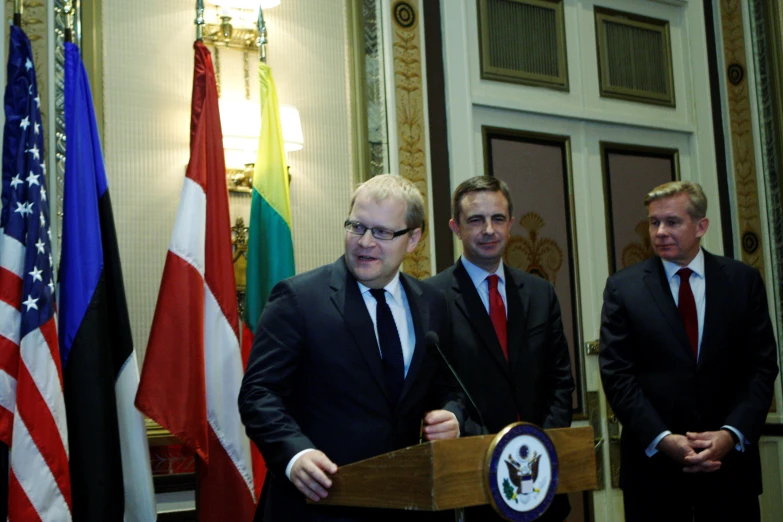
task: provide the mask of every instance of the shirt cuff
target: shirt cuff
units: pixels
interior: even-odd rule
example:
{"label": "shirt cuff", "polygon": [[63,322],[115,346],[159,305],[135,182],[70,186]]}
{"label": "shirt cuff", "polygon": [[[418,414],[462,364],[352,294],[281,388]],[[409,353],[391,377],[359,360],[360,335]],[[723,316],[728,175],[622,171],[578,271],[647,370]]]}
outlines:
{"label": "shirt cuff", "polygon": [[314,448],[310,448],[303,450],[296,454],[289,462],[286,467],[285,472],[286,477],[291,480],[290,476],[292,468],[297,459],[307,452],[314,451]]}
{"label": "shirt cuff", "polygon": [[748,443],[741,432],[737,429],[729,425],[725,425],[720,428],[722,429],[726,429],[730,431],[736,435],[738,442],[733,448],[740,452],[744,452],[744,446]]}
{"label": "shirt cuff", "polygon": [[649,457],[655,456],[654,455],[659,452],[656,448],[660,441],[666,436],[672,433],[671,431],[667,430],[657,436],[645,450],[645,454]]}

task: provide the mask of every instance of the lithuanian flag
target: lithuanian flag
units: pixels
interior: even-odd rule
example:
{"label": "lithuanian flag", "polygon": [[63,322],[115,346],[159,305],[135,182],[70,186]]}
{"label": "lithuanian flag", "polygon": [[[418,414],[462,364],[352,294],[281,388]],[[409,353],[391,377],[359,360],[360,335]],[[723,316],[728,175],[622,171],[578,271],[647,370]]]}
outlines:
{"label": "lithuanian flag", "polygon": [[[242,353],[243,363],[246,367],[252,345],[253,335],[271,290],[276,283],[295,274],[291,225],[290,197],[286,157],[276,90],[269,66],[259,61],[259,80],[261,91],[261,128],[253,181],[247,257],[245,309],[242,336]],[[256,499],[260,494],[266,472],[265,464],[257,448],[253,445],[252,452],[253,469]]]}
{"label": "lithuanian flag", "polygon": [[262,122],[253,182],[247,259],[245,315],[245,322],[252,333],[254,331],[271,290],[276,283],[295,274],[291,226],[290,197],[286,158],[276,90],[270,69],[264,62],[259,62],[259,80],[261,91]]}

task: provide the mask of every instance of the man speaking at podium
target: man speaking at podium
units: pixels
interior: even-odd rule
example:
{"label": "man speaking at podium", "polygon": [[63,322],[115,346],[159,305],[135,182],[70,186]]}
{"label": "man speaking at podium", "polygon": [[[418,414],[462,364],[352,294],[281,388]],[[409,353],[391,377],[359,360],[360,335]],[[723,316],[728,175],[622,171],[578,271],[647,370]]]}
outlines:
{"label": "man speaking at podium", "polygon": [[[449,337],[449,320],[444,298],[438,291],[398,271],[405,255],[415,249],[424,228],[424,204],[420,192],[409,182],[395,175],[378,175],[358,187],[353,195],[350,214],[345,223],[345,255],[333,263],[276,284],[261,316],[238,402],[247,433],[264,455],[269,471],[255,521],[328,521],[431,520],[435,514],[318,505],[317,501],[328,497],[332,474],[341,466],[418,443],[421,436],[428,440],[458,438],[462,421],[463,396],[440,358],[426,349],[425,335],[432,330],[442,339]],[[305,496],[316,503],[306,505]]]}
{"label": "man speaking at podium", "polygon": [[[563,329],[559,304],[552,283],[503,264],[502,258],[511,233],[513,221],[513,202],[508,187],[496,177],[478,176],[461,183],[453,194],[450,227],[463,244],[463,255],[453,266],[427,281],[445,294],[452,317],[452,363],[480,412],[471,412],[464,434],[497,433],[509,424],[519,421],[535,424],[545,429],[567,427],[571,425],[573,381],[568,347]],[[539,521],[562,522],[571,510],[566,496],[558,495]],[[487,520],[502,520],[489,505],[466,509],[466,522],[481,522]]]}

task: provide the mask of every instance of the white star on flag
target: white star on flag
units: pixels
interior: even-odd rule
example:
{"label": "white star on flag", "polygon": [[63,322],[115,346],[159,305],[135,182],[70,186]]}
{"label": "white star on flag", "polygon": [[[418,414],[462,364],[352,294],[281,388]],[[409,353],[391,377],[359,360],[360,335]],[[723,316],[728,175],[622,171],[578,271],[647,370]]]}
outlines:
{"label": "white star on flag", "polygon": [[32,69],[33,65],[32,61],[28,58],[27,60],[26,58],[25,66],[26,70]]}
{"label": "white star on flag", "polygon": [[39,214],[40,218],[40,224],[43,228],[44,227],[46,223],[45,221],[45,217],[43,213],[41,213]]}
{"label": "white star on flag", "polygon": [[32,307],[38,310],[37,301],[40,299],[33,299],[31,295],[28,295],[28,296],[27,300],[22,303],[23,305],[27,306],[27,310],[25,311],[29,311]]}
{"label": "white star on flag", "polygon": [[41,199],[42,201],[46,201],[47,197],[45,187],[42,186],[40,192]]}
{"label": "white star on flag", "polygon": [[32,214],[32,203],[24,203],[16,202],[17,206],[17,209],[13,212],[18,213],[19,213],[23,215],[28,214]]}
{"label": "white star on flag", "polygon": [[51,292],[54,293],[55,289],[54,288],[53,280],[52,282],[51,279],[47,285]]}
{"label": "white star on flag", "polygon": [[42,282],[43,280],[41,274],[44,273],[40,270],[35,266],[34,265],[33,270],[34,271],[29,272],[29,275],[31,275],[34,283],[37,280]]}
{"label": "white star on flag", "polygon": [[40,159],[40,157],[39,150],[35,144],[34,144],[32,148],[26,150],[25,152],[31,152],[33,155],[35,159]]}
{"label": "white star on flag", "polygon": [[40,126],[37,122],[35,123],[34,124],[34,132],[36,135],[39,134]]}
{"label": "white star on flag", "polygon": [[35,185],[39,185],[40,187],[40,183],[38,181],[39,175],[34,174],[31,170],[26,180],[29,186]]}
{"label": "white star on flag", "polygon": [[45,175],[46,175],[46,167],[45,162],[41,162],[40,167],[41,165],[42,174]]}
{"label": "white star on flag", "polygon": [[35,102],[37,107],[40,107],[40,97],[37,95],[34,99]]}
{"label": "white star on flag", "polygon": [[20,125],[21,127],[26,130],[29,126],[30,124],[29,117],[27,116],[21,120]]}
{"label": "white star on flag", "polygon": [[17,187],[15,186],[22,183],[22,181],[19,174],[18,174],[14,177],[13,177],[10,184],[12,188],[13,188]]}
{"label": "white star on flag", "polygon": [[36,248],[38,253],[43,254],[45,253],[45,245],[40,238],[39,238],[38,242],[35,245]]}

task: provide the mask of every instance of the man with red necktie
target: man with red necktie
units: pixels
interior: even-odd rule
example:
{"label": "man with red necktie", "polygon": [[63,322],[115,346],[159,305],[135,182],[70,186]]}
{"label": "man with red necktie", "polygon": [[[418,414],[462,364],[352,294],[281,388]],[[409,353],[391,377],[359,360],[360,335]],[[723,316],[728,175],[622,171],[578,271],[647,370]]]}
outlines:
{"label": "man with red necktie", "polygon": [[600,366],[606,396],[622,425],[620,485],[624,492],[625,521],[760,521],[758,496],[762,489],[758,442],[773,395],[773,384],[778,372],[775,341],[769,316],[764,284],[758,271],[737,261],[710,254],[699,246],[708,226],[706,197],[698,184],[690,182],[671,182],[652,189],[644,201],[648,209],[650,240],[657,256],[609,276],[604,294],[600,341]]}
{"label": "man with red necktie", "polygon": [[[480,413],[471,412],[465,428],[466,435],[498,432],[509,424],[519,421],[530,422],[546,429],[570,426],[572,413],[572,392],[574,387],[567,341],[564,334],[559,304],[552,283],[505,265],[502,257],[509,239],[513,220],[513,202],[506,183],[494,177],[480,176],[469,179],[458,186],[452,198],[452,218],[449,223],[451,229],[462,242],[463,254],[454,265],[428,281],[446,296],[452,319],[452,363],[470,395],[474,398]],[[558,494],[550,507],[539,520],[562,522],[571,510],[566,496]],[[466,509],[465,521],[503,520],[489,505]]]}

